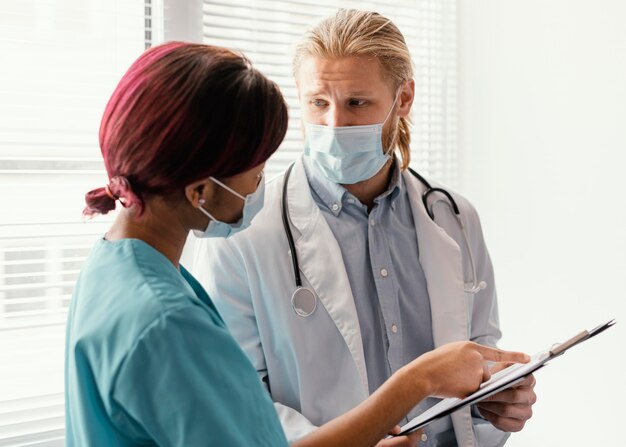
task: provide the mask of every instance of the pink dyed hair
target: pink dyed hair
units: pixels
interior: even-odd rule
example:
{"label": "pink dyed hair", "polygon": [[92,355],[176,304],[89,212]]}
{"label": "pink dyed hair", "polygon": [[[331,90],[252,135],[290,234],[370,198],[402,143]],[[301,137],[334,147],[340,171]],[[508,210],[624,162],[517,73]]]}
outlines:
{"label": "pink dyed hair", "polygon": [[151,195],[169,195],[183,190],[185,186],[195,181],[212,176],[224,178],[246,171],[266,161],[282,142],[287,128],[287,107],[277,85],[253,68],[246,58],[227,49],[208,45],[171,42],[148,50],[134,62],[118,84],[105,109],[99,133],[101,151],[109,178],[108,191],[103,187],[87,192],[84,215],[104,214],[115,208],[115,197],[126,207],[136,206],[140,215],[143,210],[145,198]]}

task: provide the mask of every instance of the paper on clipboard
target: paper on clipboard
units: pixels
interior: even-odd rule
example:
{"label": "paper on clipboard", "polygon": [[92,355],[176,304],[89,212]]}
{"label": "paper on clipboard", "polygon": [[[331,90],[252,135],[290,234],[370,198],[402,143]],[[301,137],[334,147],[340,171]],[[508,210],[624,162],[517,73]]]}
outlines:
{"label": "paper on clipboard", "polygon": [[572,347],[602,332],[615,324],[615,319],[600,325],[590,331],[584,331],[580,333],[563,343],[555,345],[546,351],[535,354],[527,364],[515,364],[493,375],[488,381],[484,382],[476,392],[462,399],[458,398],[452,398],[444,399],[403,426],[400,433],[394,436],[406,435],[425,426],[466,406],[479,402],[496,393],[511,387],[544,366],[551,360],[559,356]]}

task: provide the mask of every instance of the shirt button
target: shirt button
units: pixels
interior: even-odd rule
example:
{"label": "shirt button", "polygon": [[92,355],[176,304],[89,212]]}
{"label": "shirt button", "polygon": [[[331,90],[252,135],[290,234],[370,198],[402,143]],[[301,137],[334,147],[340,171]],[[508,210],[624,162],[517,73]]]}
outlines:
{"label": "shirt button", "polygon": [[383,267],[380,271],[381,276],[383,277],[387,277],[388,275],[388,271],[384,268]]}
{"label": "shirt button", "polygon": [[375,221],[374,219],[370,219],[370,224],[371,226],[375,226]]}
{"label": "shirt button", "polygon": [[391,329],[391,330],[394,334],[398,332],[398,328],[396,324],[392,324]]}
{"label": "shirt button", "polygon": [[337,211],[339,209],[339,205],[336,203],[334,203],[331,208],[333,212],[334,211]]}

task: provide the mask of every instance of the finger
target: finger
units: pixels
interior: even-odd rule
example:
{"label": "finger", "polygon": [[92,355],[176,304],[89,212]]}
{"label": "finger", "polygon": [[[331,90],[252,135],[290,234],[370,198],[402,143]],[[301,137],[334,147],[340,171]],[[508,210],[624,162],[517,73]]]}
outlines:
{"label": "finger", "polygon": [[500,362],[492,365],[490,369],[492,375],[507,368],[510,366],[514,365],[516,363],[510,362]]}
{"label": "finger", "polygon": [[409,436],[400,436],[383,440],[376,444],[376,447],[415,447],[417,443],[417,440],[413,438]]}
{"label": "finger", "polygon": [[405,436],[397,436],[394,438],[385,439],[376,444],[376,447],[415,447],[419,441],[422,431],[418,429],[418,431]]}
{"label": "finger", "polygon": [[534,375],[529,375],[519,382],[509,389],[534,389],[536,382]]}
{"label": "finger", "polygon": [[528,376],[522,381],[514,387],[512,388],[528,388],[533,389],[536,384],[536,380],[534,376],[532,374]]}
{"label": "finger", "polygon": [[[494,394],[484,399],[484,401],[494,401],[515,402],[516,396],[518,396],[519,402],[526,402],[527,400],[531,401],[531,404],[534,404],[536,400],[536,396],[534,392],[534,388],[536,384],[536,380],[534,375],[529,375],[512,387]],[[526,399],[524,393],[528,393],[527,396],[531,394],[534,399]]]}
{"label": "finger", "polygon": [[399,425],[395,425],[390,431],[389,434],[392,435],[396,435],[400,433],[401,431],[401,427]]}
{"label": "finger", "polygon": [[520,352],[506,351],[481,345],[475,344],[476,349],[483,357],[486,360],[498,362],[503,362],[526,363],[530,360],[530,356],[524,353]]}
{"label": "finger", "polygon": [[406,436],[410,441],[412,446],[416,446],[418,442],[424,440],[425,435],[424,434],[423,429],[419,429],[415,431]]}
{"label": "finger", "polygon": [[532,408],[530,405],[522,404],[509,404],[498,402],[487,402],[479,404],[479,407],[481,414],[488,412],[507,419],[515,419],[525,421],[532,417]]}
{"label": "finger", "polygon": [[517,432],[523,429],[527,420],[515,419],[504,417],[497,414],[491,412],[485,409],[481,409],[480,412],[483,417],[493,425],[497,428],[503,431],[510,432]]}
{"label": "finger", "polygon": [[375,447],[398,447],[402,446],[402,440],[399,439],[401,438],[390,438],[388,439],[384,439],[378,442]]}
{"label": "finger", "polygon": [[490,379],[491,377],[491,373],[489,367],[488,368],[487,364],[483,364],[483,376],[482,381],[484,382]]}

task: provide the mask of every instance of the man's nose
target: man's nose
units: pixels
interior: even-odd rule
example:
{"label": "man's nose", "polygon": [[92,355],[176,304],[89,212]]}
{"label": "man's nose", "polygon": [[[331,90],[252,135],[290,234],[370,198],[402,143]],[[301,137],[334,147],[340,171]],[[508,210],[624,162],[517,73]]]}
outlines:
{"label": "man's nose", "polygon": [[332,106],[328,108],[328,113],[325,115],[323,124],[330,127],[338,127],[351,125],[346,121],[346,113],[340,107]]}

